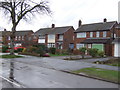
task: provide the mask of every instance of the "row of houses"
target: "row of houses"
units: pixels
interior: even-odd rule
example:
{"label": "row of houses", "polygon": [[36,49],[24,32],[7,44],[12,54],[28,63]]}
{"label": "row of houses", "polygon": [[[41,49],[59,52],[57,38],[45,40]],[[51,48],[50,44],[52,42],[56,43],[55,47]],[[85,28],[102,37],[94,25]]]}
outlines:
{"label": "row of houses", "polygon": [[[15,46],[17,46],[21,45],[25,47],[36,44],[43,44],[47,46],[48,48],[53,47],[54,47],[58,50],[67,50],[68,48],[73,49],[73,53],[75,54],[79,54],[79,48],[83,47],[90,48],[97,48],[102,51],[104,51],[107,56],[116,56],[116,57],[120,56],[119,48],[120,46],[120,38],[119,40],[120,34],[120,24],[116,21],[107,22],[107,19],[104,19],[103,22],[98,23],[86,24],[82,24],[82,22],[80,19],[78,23],[78,28],[75,30],[73,26],[70,26],[56,27],[55,24],[51,24],[53,25],[49,28],[42,28],[35,32],[31,31],[33,30],[17,31],[15,34]],[[1,32],[2,36],[1,35],[0,40],[4,40],[2,41],[2,44],[6,45],[10,45],[10,31],[7,31],[5,30]]]}

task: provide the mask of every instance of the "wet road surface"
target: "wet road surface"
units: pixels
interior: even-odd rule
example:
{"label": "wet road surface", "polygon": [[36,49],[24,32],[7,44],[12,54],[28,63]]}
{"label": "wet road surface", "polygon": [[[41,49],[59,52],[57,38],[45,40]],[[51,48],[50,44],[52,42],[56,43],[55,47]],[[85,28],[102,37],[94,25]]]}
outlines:
{"label": "wet road surface", "polygon": [[[51,64],[46,64],[46,62],[40,60],[46,60],[46,59],[46,58],[42,58],[40,59],[33,57],[26,57],[26,58],[8,59],[1,59],[2,61],[2,71],[3,69],[2,76],[8,78],[11,76],[14,77],[15,81],[19,83],[22,86],[26,88],[118,88],[118,85],[116,84],[111,83],[98,80],[84,77],[75,75],[62,72],[58,69],[53,68],[51,65]],[[55,62],[54,60],[54,65],[55,63],[57,64],[59,62]],[[59,63],[62,65],[62,62]],[[50,60],[49,59],[48,57],[47,60]],[[12,73],[9,72],[13,71],[12,72]],[[48,62],[50,63],[50,61]],[[6,83],[5,85],[7,85]]]}

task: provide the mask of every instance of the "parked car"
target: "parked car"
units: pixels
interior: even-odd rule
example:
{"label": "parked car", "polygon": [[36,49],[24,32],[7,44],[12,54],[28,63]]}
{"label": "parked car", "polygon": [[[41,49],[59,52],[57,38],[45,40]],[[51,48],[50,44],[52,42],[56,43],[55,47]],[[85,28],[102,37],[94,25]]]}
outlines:
{"label": "parked car", "polygon": [[13,48],[15,49],[13,50],[18,50],[20,48],[24,49],[26,47],[18,46]]}

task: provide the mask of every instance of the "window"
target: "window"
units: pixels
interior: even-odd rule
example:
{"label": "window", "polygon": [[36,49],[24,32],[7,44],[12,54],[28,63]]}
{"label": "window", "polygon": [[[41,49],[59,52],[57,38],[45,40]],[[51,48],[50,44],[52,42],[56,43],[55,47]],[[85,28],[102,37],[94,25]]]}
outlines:
{"label": "window", "polygon": [[48,43],[55,43],[55,35],[48,35]]}
{"label": "window", "polygon": [[45,43],[45,39],[38,39],[38,43]]}
{"label": "window", "polygon": [[2,42],[2,37],[0,35],[0,39]]}
{"label": "window", "polygon": [[93,37],[93,32],[90,32],[90,37]]}
{"label": "window", "polygon": [[15,40],[17,40],[17,36],[16,35]]}
{"label": "window", "polygon": [[78,49],[84,47],[86,45],[82,44],[76,44],[76,48]]}
{"label": "window", "polygon": [[88,44],[88,48],[92,48],[92,45],[90,44]]}
{"label": "window", "polygon": [[24,40],[24,36],[22,36],[22,40]]}
{"label": "window", "polygon": [[82,32],[84,33],[77,33],[77,38],[86,38],[86,32]]}
{"label": "window", "polygon": [[19,35],[18,40],[21,40],[21,36],[20,37]]}
{"label": "window", "polygon": [[103,37],[106,37],[107,36],[107,32],[105,30],[103,33]]}
{"label": "window", "polygon": [[47,46],[48,48],[55,47],[55,43],[49,43]]}
{"label": "window", "polygon": [[99,37],[100,32],[96,32],[96,37]]}
{"label": "window", "polygon": [[63,39],[63,35],[59,35],[58,38],[58,39],[62,41]]}
{"label": "window", "polygon": [[117,36],[114,32],[114,38],[118,37]]}

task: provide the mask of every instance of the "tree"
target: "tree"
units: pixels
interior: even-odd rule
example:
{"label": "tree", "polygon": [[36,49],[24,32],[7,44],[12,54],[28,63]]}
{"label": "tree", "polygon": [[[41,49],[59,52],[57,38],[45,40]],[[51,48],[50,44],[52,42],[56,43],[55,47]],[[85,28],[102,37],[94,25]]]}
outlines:
{"label": "tree", "polygon": [[14,55],[14,43],[16,28],[20,22],[20,21],[24,19],[26,22],[29,18],[30,17],[36,15],[36,13],[41,14],[45,14],[43,13],[48,14],[52,13],[51,12],[50,8],[49,7],[48,2],[44,0],[42,0],[38,3],[34,2],[34,0],[33,1],[31,0],[4,0],[4,2],[0,2],[0,10],[3,10],[5,15],[11,16],[9,18],[12,23],[12,27],[10,36],[11,38],[11,48],[12,48],[10,52],[11,55]]}
{"label": "tree", "polygon": [[84,58],[86,50],[88,50],[84,47],[83,47],[79,49],[81,53],[82,58]]}

